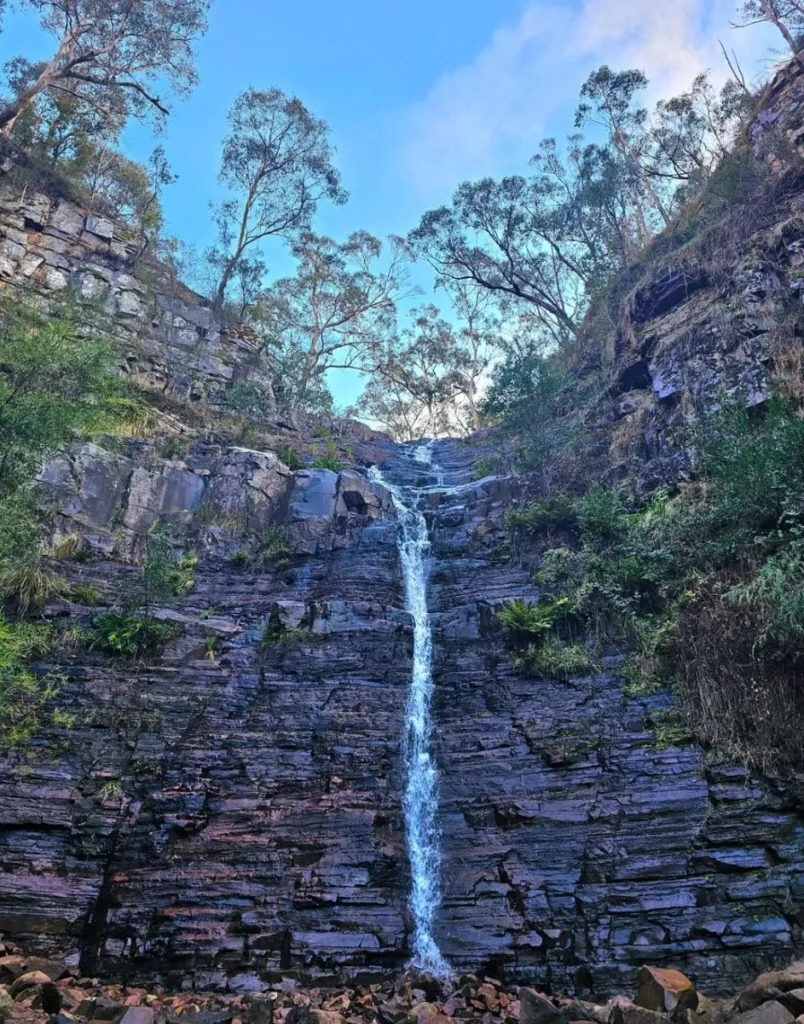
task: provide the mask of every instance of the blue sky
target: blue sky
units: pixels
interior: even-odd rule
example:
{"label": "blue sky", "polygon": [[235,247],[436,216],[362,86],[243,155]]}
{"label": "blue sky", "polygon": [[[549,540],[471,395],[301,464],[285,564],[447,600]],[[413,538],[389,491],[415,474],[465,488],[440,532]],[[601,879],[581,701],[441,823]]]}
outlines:
{"label": "blue sky", "polygon": [[[759,30],[732,30],[737,0],[319,0],[297,0],[290,4],[264,0],[215,0],[208,34],[199,46],[200,85],[188,100],[176,102],[166,135],[160,140],[180,180],[163,197],[170,233],[203,248],[214,236],[207,202],[216,197],[220,147],[228,110],[244,88],[277,86],[300,97],[313,113],[329,122],[350,201],[344,208],[321,209],[316,228],[339,238],[360,227],[380,236],[409,231],[425,209],[447,200],[459,182],[476,176],[524,171],[542,136],[568,133],[580,83],[599,63],[643,68],[652,79],[653,99],[685,88],[696,72],[709,67],[722,79],[718,39],[737,49],[750,76],[760,75],[770,37]],[[52,45],[22,8],[7,15],[0,46],[3,61],[17,54],[46,57]],[[155,144],[151,132],[135,127],[125,134],[130,154],[144,160]],[[361,387],[354,375],[340,375],[332,382],[340,403],[353,401]],[[272,256],[272,270],[285,274],[290,266],[281,252]],[[427,290],[431,279],[421,270],[417,278]]]}

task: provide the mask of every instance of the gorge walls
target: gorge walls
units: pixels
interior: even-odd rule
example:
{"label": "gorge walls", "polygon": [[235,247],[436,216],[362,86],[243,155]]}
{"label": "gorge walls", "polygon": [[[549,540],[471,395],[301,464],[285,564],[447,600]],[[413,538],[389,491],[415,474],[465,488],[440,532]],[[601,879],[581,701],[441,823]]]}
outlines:
{"label": "gorge walls", "polygon": [[[395,511],[389,493],[357,472],[289,471],[271,454],[200,447],[182,462],[161,460],[142,444],[123,457],[84,448],[47,468],[42,480],[58,507],[56,518],[89,538],[94,557],[67,566],[72,581],[97,587],[106,605],[132,585],[137,568],[124,563],[131,509],[155,506],[132,495],[161,495],[158,514],[182,525],[184,544],[201,555],[194,592],[154,613],[180,628],[161,656],[135,662],[112,658],[78,641],[69,627],[88,624],[99,609],[56,603],[45,612],[60,630],[61,704],[78,716],[73,728],[39,740],[29,757],[5,756],[0,767],[0,930],[29,948],[72,957],[86,969],[163,982],[257,990],[282,975],[370,974],[400,969],[411,956],[410,884],[402,807],[404,722],[412,665],[412,622],[404,607]],[[355,456],[381,462],[388,482],[425,485],[433,558],[429,596],[434,642],[434,749],[439,775],[443,898],[434,935],[453,967],[603,994],[623,987],[643,962],[680,966],[712,993],[734,987],[767,963],[786,961],[801,947],[804,822],[783,795],[735,765],[708,760],[695,746],[660,749],[650,721],[671,699],[666,695],[627,701],[613,652],[601,674],[564,683],[527,679],[513,673],[494,612],[506,599],[537,596],[531,576],[501,556],[502,515],[518,484],[497,476],[471,482],[484,446],[442,441],[433,447],[445,484],[407,451],[377,437]],[[292,551],[286,564],[240,564],[244,512],[261,524],[285,523]]]}

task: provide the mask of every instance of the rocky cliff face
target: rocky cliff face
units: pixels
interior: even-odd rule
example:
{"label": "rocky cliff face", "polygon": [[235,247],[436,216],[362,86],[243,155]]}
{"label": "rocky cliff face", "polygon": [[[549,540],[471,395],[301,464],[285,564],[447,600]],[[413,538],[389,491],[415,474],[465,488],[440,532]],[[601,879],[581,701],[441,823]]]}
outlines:
{"label": "rocky cliff face", "polygon": [[[0,929],[32,951],[63,956],[84,969],[178,986],[255,991],[281,975],[373,974],[398,970],[409,957],[408,870],[404,841],[402,741],[412,653],[411,619],[404,609],[394,509],[387,490],[366,480],[366,466],[381,465],[389,482],[422,485],[434,548],[429,597],[435,636],[435,754],[440,774],[444,896],[436,936],[455,968],[490,972],[559,989],[619,991],[643,962],[680,967],[712,994],[733,989],[766,965],[788,960],[804,944],[804,822],[784,792],[691,746],[658,749],[651,723],[671,702],[668,694],[627,700],[614,651],[600,674],[559,684],[515,675],[494,614],[505,600],[538,597],[532,577],[504,556],[502,515],[522,482],[501,476],[473,480],[491,442],[438,442],[432,451],[444,477],[415,463],[410,451],[366,431],[353,445],[352,471],[290,470],[269,445],[264,452],[195,443],[183,459],[160,458],[158,446],[142,441],[115,452],[84,444],[46,466],[39,481],[52,510],[53,541],[80,534],[82,560],[65,564],[72,582],[99,591],[102,610],[115,605],[135,583],[141,538],[157,523],[172,524],[179,546],[200,556],[194,590],[154,613],[178,628],[163,654],[139,661],[112,658],[89,645],[83,632],[100,610],[62,602],[45,610],[60,632],[61,704],[76,716],[75,728],[40,738],[30,756],[0,756]],[[717,261],[717,246],[682,247],[642,273],[624,302],[604,360],[605,393],[589,415],[617,471],[638,466],[642,485],[677,477],[688,469],[679,431],[732,396],[754,405],[767,399],[771,366],[785,351],[779,329],[800,299],[804,246],[802,182],[788,166],[771,216],[742,231],[733,251]],[[134,276],[130,251],[113,225],[89,217],[67,200],[0,187],[0,276],[8,287],[31,286],[44,298],[73,286],[114,314],[125,365],[148,384],[216,406],[240,375],[262,374],[247,340],[225,331],[196,297]],[[783,171],[775,124],[795,147],[799,75],[777,82],[752,138]],[[285,529],[290,552],[280,560],[260,557],[259,537],[277,525]]]}
{"label": "rocky cliff face", "polygon": [[[75,641],[68,627],[98,613],[75,605],[53,605],[46,612],[62,629],[62,703],[79,715],[74,729],[41,739],[30,759],[3,758],[0,780],[0,928],[25,946],[116,975],[250,991],[283,974],[379,973],[401,967],[409,954],[408,876],[401,802],[404,783],[401,748],[411,664],[411,621],[404,609],[393,506],[385,489],[358,472],[289,471],[273,454],[199,447],[182,463],[159,460],[145,444],[122,456],[85,447],[50,465],[42,476],[62,532],[81,532],[95,556],[68,568],[73,581],[96,586],[109,604],[130,585],[137,568],[124,562],[143,529],[161,517],[181,526],[183,544],[202,555],[194,592],[155,613],[181,629],[162,655],[140,663],[112,659]],[[512,672],[493,612],[506,599],[537,596],[529,575],[501,557],[501,517],[517,483],[497,477],[471,482],[483,446],[440,441],[433,450],[447,483],[412,460],[410,452],[377,438],[355,453],[357,461],[383,462],[388,481],[429,484],[426,499],[434,549],[430,597],[436,648],[435,753],[440,771],[444,898],[436,928],[444,953],[458,969],[486,970],[559,988],[619,990],[643,962],[681,966],[709,991],[719,992],[800,947],[804,826],[784,797],[734,765],[708,763],[696,747],[658,749],[649,724],[668,696],[626,701],[613,654],[603,675],[560,683],[530,681]],[[246,525],[286,524],[293,553],[287,565],[238,566]],[[285,628],[266,647],[262,632],[272,621]]]}
{"label": "rocky cliff face", "polygon": [[10,289],[46,304],[73,298],[98,314],[98,329],[112,334],[119,349],[121,370],[140,386],[209,408],[219,408],[232,384],[246,379],[261,390],[268,419],[276,415],[271,370],[249,332],[215,317],[206,301],[176,280],[170,268],[150,259],[139,259],[141,245],[121,223],[93,214],[41,180],[26,180],[26,170],[18,166],[19,154],[0,147],[0,294]]}

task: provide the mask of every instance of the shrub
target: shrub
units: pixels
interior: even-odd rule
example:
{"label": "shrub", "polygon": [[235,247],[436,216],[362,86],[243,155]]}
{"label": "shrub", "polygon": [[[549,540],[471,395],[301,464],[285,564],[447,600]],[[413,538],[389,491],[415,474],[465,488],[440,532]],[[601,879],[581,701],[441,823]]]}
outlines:
{"label": "shrub", "polygon": [[0,466],[0,492],[8,494],[32,478],[47,456],[69,440],[75,428],[92,434],[113,428],[119,418],[116,402],[125,392],[125,386],[115,371],[114,349],[110,344],[82,328],[78,318],[88,314],[64,307],[56,316],[7,300],[0,304],[0,348],[3,364],[0,376],[0,450],[4,454]]}
{"label": "shrub", "polygon": [[74,560],[81,547],[82,539],[79,534],[72,533],[60,541],[55,547],[53,554],[54,558],[61,561],[67,561]]}
{"label": "shrub", "polygon": [[265,531],[258,542],[257,559],[262,563],[272,563],[279,568],[284,568],[290,564],[289,557],[292,553],[285,528],[278,526],[274,526]]}
{"label": "shrub", "polygon": [[59,678],[51,673],[43,676],[31,671],[25,662],[44,657],[52,651],[54,644],[54,634],[51,627],[20,623],[10,624],[0,616],[0,739],[4,744],[16,746],[29,742],[49,721],[54,722],[52,703],[59,691]]}
{"label": "shrub", "polygon": [[572,613],[572,605],[568,599],[563,598],[556,601],[535,605],[522,600],[515,600],[509,603],[500,610],[498,617],[514,642],[526,642],[536,636],[542,637],[553,629],[560,618],[566,617]]}
{"label": "shrub", "polygon": [[693,735],[681,712],[675,708],[653,716],[651,722],[655,735],[655,748],[660,751],[675,747],[690,745],[693,741]]}
{"label": "shrub", "polygon": [[79,585],[71,585],[70,593],[71,600],[75,603],[87,607],[97,607],[102,603],[103,597],[102,593],[97,587],[90,585]]}
{"label": "shrub", "polygon": [[555,528],[570,531],[577,527],[577,515],[574,502],[567,494],[556,494],[546,499],[531,502],[522,509],[509,509],[505,515],[505,524],[510,530],[532,536],[545,532],[551,528]]}
{"label": "shrub", "polygon": [[588,493],[574,502],[573,507],[579,526],[582,540],[585,545],[592,547],[621,538],[625,529],[625,518],[620,495],[613,489],[599,489]]}
{"label": "shrub", "polygon": [[585,646],[565,642],[553,635],[548,635],[541,646],[530,645],[523,651],[516,654],[511,662],[517,670],[526,674],[566,681],[572,678],[591,674],[598,669],[598,662]]}
{"label": "shrub", "polygon": [[290,470],[295,472],[304,468],[304,462],[297,450],[288,444],[278,453],[278,457]]}
{"label": "shrub", "polygon": [[291,647],[306,642],[311,642],[319,639],[319,634],[313,633],[310,629],[300,628],[288,629],[277,620],[272,620],[264,628],[261,642],[264,649],[276,647]]}
{"label": "shrub", "polygon": [[231,565],[236,568],[243,569],[247,567],[250,563],[251,559],[249,552],[243,549],[241,549],[233,553],[230,559]]}
{"label": "shrub", "polygon": [[66,580],[37,561],[25,563],[0,571],[0,596],[17,611],[22,618],[32,612],[39,612],[48,601],[69,597],[69,586]]}
{"label": "shrub", "polygon": [[476,480],[481,480],[493,475],[498,469],[501,461],[496,457],[487,456],[480,459],[476,465],[473,477]]}
{"label": "shrub", "polygon": [[200,563],[200,557],[192,551],[180,558],[170,573],[170,586],[174,596],[183,597],[188,595],[194,590],[196,583],[196,575],[195,570]]}
{"label": "shrub", "polygon": [[176,635],[175,625],[158,621],[148,617],[141,617],[123,612],[111,612],[97,618],[93,624],[91,636],[91,646],[117,656],[134,658],[157,652]]}
{"label": "shrub", "polygon": [[541,553],[541,567],[533,579],[541,586],[550,589],[555,587],[568,579],[573,565],[574,555],[571,549],[565,547],[549,549]]}
{"label": "shrub", "polygon": [[169,460],[184,460],[193,444],[193,439],[185,435],[175,434],[171,434],[158,440],[155,447],[157,454],[162,458]]}
{"label": "shrub", "polygon": [[338,473],[343,472],[344,466],[337,452],[337,449],[333,442],[330,450],[317,456],[311,464],[312,469],[328,470]]}

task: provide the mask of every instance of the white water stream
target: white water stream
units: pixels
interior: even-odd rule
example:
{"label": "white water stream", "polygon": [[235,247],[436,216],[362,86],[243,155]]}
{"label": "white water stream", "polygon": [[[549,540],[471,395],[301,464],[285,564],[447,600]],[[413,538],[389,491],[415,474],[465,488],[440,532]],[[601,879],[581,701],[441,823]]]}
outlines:
{"label": "white water stream", "polygon": [[[427,557],[430,547],[426,520],[418,505],[420,495],[416,489],[403,489],[388,483],[374,466],[369,472],[370,478],[382,484],[390,491],[399,517],[399,548],[405,586],[406,608],[414,621],[414,647],[411,683],[407,705],[405,758],[407,779],[404,800],[407,844],[412,876],[409,903],[414,923],[413,966],[441,977],[449,974],[450,970],[433,935],[433,925],[441,902],[439,833],[436,823],[438,800],[438,772],[431,754],[432,725],[431,706],[434,686],[432,674],[432,633],[427,600]],[[416,462],[431,465],[432,449],[424,443],[413,452]]]}

